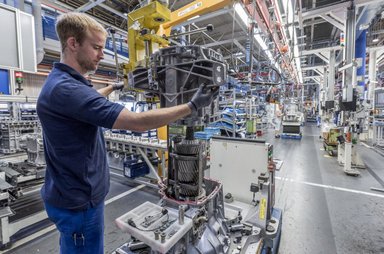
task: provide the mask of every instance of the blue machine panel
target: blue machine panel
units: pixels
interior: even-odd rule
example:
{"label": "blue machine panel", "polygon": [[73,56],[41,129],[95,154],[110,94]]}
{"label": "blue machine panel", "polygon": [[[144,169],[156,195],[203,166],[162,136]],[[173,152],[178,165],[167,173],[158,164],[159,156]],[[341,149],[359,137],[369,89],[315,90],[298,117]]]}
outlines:
{"label": "blue machine panel", "polygon": [[0,69],[0,94],[4,94],[8,95],[10,94],[9,83],[9,71],[7,70]]}

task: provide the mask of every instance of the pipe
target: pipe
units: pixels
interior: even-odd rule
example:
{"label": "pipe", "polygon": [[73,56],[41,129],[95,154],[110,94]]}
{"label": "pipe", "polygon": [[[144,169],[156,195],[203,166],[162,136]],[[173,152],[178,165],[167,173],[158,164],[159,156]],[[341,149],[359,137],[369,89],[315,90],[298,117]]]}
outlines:
{"label": "pipe", "polygon": [[32,13],[34,17],[35,23],[35,32],[36,52],[36,64],[39,64],[43,60],[45,53],[43,45],[43,31],[42,26],[41,5],[41,0],[32,0]]}
{"label": "pipe", "polygon": [[118,83],[120,76],[120,70],[119,66],[117,50],[116,45],[115,33],[116,33],[115,29],[111,28],[109,30],[110,35],[111,33],[113,48],[114,55],[116,67],[116,80]]}

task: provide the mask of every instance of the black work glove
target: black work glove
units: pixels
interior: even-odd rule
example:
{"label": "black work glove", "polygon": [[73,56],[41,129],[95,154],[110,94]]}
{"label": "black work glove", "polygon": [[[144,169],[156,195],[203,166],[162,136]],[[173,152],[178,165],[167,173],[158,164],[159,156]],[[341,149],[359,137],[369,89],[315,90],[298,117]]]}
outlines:
{"label": "black work glove", "polygon": [[124,82],[122,81],[118,82],[117,82],[113,84],[112,83],[112,87],[113,91],[120,90],[122,90],[124,87]]}
{"label": "black work glove", "polygon": [[188,102],[188,106],[189,106],[192,112],[194,112],[198,110],[211,104],[212,100],[218,95],[219,91],[219,87],[212,88],[210,89],[206,89],[207,85],[203,83],[195,93],[192,98],[190,102]]}

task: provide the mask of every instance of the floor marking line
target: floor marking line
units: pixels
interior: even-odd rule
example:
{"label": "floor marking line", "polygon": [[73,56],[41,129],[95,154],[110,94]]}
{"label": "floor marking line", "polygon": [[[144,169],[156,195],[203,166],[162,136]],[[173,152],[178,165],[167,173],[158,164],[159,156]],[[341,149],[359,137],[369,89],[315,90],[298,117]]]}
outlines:
{"label": "floor marking line", "polygon": [[[14,249],[35,239],[56,229],[56,225],[52,225],[48,227],[34,233],[12,244],[12,247],[6,250],[2,251],[0,251],[0,254],[4,254],[9,253]],[[128,195],[146,186],[142,183],[141,185],[122,193],[105,201],[105,205],[109,205],[111,203]],[[118,175],[118,174],[111,172],[109,173],[114,174]]]}
{"label": "floor marking line", "polygon": [[372,147],[363,142],[360,142],[360,144],[361,144],[367,148],[371,149]]}
{"label": "floor marking line", "polygon": [[384,195],[377,194],[368,192],[361,191],[350,189],[339,187],[328,185],[314,183],[303,181],[296,180],[287,178],[275,177],[278,180],[291,182],[303,184],[317,187],[321,187],[323,188],[336,190],[353,193],[366,195],[375,197],[384,198]]}
{"label": "floor marking line", "polygon": [[141,189],[142,188],[146,186],[143,184],[141,185],[140,185],[134,188],[120,194],[107,200],[106,202],[105,200],[105,205],[107,205],[115,201],[132,193],[136,191]]}

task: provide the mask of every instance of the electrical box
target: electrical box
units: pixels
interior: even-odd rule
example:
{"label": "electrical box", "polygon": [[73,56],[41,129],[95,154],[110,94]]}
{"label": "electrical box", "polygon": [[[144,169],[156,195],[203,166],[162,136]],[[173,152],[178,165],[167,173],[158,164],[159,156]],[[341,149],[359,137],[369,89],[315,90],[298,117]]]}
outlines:
{"label": "electrical box", "polygon": [[219,137],[214,136],[211,140],[210,147],[210,167],[209,178],[218,180],[223,183],[223,188],[224,194],[231,193],[235,200],[247,203],[252,202],[252,194],[250,191],[250,187],[252,183],[257,183],[261,173],[268,173],[267,167],[270,160],[272,160],[273,153],[272,146],[264,141],[260,140],[235,138]]}
{"label": "electrical box", "polygon": [[[133,158],[127,159],[125,160],[123,164],[124,172],[124,176],[128,177],[129,178],[134,178],[144,176],[150,173],[150,169],[146,162],[135,155]],[[157,166],[158,164],[158,159],[156,158],[152,158],[154,159],[150,159],[152,165]]]}

